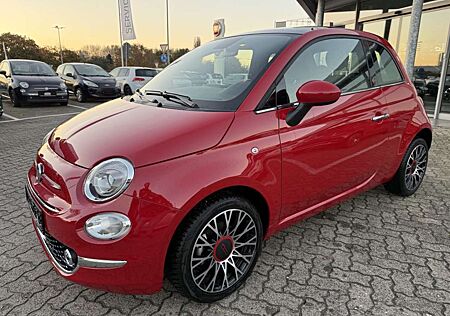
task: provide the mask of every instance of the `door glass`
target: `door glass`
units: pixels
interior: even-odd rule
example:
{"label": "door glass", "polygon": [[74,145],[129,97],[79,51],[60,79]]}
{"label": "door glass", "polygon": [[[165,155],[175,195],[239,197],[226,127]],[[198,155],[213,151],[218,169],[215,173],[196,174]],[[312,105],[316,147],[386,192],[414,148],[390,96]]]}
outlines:
{"label": "door glass", "polygon": [[[364,51],[361,41],[356,39],[344,38],[338,38],[336,39],[327,39],[314,43],[303,50],[286,72],[284,76],[284,83],[286,87],[286,93],[282,95],[283,99],[287,99],[288,103],[296,101],[296,93],[299,87],[305,83],[312,80],[322,80],[336,84],[343,92],[352,92],[368,88],[370,85],[369,73]],[[277,92],[277,100],[279,96]]]}
{"label": "door glass", "polygon": [[389,52],[383,47],[375,42],[367,41],[369,64],[369,68],[371,77],[372,85],[375,86],[381,86],[396,83],[402,81],[402,77],[397,67],[397,66]]}
{"label": "door glass", "polygon": [[120,68],[116,68],[114,69],[109,73],[112,75],[112,76],[117,77],[120,70]]}
{"label": "door glass", "polygon": [[121,69],[120,70],[118,74],[118,77],[124,77],[128,76],[129,70],[130,69],[123,68]]}
{"label": "door glass", "polygon": [[69,65],[65,65],[67,66],[64,69],[64,70],[63,74],[66,75],[69,73],[73,75],[74,75],[75,72],[73,66]]}

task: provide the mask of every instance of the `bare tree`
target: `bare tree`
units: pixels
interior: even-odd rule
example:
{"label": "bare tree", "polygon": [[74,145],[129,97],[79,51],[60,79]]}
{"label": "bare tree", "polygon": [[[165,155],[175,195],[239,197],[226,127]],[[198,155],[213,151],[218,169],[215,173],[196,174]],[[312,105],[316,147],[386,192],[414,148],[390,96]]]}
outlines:
{"label": "bare tree", "polygon": [[194,48],[196,48],[200,46],[201,44],[201,40],[199,36],[195,36],[194,39]]}

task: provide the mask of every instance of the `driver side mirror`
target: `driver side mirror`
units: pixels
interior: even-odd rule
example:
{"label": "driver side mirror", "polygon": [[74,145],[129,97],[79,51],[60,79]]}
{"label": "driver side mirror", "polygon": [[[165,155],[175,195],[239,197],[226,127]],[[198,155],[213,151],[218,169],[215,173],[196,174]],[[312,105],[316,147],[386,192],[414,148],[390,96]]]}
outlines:
{"label": "driver side mirror", "polygon": [[74,75],[71,73],[67,73],[66,76],[69,77],[74,78]]}
{"label": "driver side mirror", "polygon": [[6,71],[4,70],[0,70],[0,75],[2,75],[6,77],[7,75],[6,76]]}
{"label": "driver side mirror", "polygon": [[313,106],[322,106],[334,103],[341,97],[341,90],[335,85],[329,82],[318,80],[314,80],[305,83],[298,89],[296,95],[299,105],[293,110],[286,115],[286,123],[290,126],[298,125],[302,119],[303,119]]}

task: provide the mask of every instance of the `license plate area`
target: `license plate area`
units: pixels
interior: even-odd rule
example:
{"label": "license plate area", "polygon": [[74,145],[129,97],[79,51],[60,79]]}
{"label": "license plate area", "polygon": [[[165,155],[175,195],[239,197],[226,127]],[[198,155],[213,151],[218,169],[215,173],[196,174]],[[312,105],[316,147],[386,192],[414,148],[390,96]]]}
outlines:
{"label": "license plate area", "polygon": [[43,233],[45,232],[45,228],[44,217],[42,211],[31,196],[31,195],[28,188],[27,187],[25,191],[26,193],[26,199],[32,214],[33,219],[38,229]]}

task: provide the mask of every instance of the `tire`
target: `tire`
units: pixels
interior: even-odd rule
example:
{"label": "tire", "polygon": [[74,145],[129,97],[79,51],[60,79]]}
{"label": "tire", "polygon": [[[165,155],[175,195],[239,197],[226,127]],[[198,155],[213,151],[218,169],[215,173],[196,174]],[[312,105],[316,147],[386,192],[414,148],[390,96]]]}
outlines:
{"label": "tire", "polygon": [[22,103],[18,100],[15,92],[11,89],[9,92],[10,99],[13,107],[21,107],[22,105]]}
{"label": "tire", "polygon": [[123,87],[124,95],[131,95],[133,94],[132,90],[129,85],[126,85]]}
{"label": "tire", "polygon": [[[199,302],[212,302],[223,298],[231,294],[243,284],[252,271],[261,251],[263,229],[260,217],[255,207],[248,201],[238,196],[230,195],[211,200],[199,207],[187,220],[181,231],[175,235],[168,256],[168,262],[166,274],[168,278],[180,293]],[[236,224],[240,218],[240,225]]]}
{"label": "tire", "polygon": [[429,150],[427,142],[422,138],[416,138],[410,145],[403,158],[399,168],[392,180],[385,184],[385,188],[390,192],[404,197],[412,195],[417,191],[421,184],[425,175],[428,161],[428,150]]}
{"label": "tire", "polygon": [[86,102],[87,97],[86,96],[84,92],[83,92],[81,88],[76,88],[75,91],[75,95],[78,102],[82,103]]}

